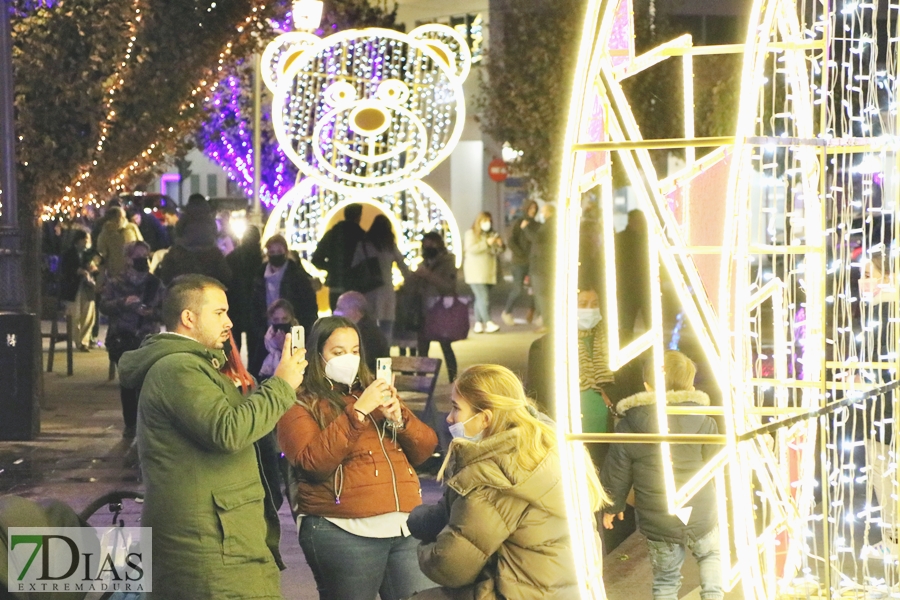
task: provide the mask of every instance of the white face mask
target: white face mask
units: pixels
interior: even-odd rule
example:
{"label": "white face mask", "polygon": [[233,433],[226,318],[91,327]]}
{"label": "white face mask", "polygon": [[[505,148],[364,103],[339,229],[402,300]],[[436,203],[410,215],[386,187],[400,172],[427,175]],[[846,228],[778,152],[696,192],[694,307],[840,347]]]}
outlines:
{"label": "white face mask", "polygon": [[483,221],[481,224],[481,230],[484,232],[489,232],[492,228],[492,223],[489,221]]}
{"label": "white face mask", "polygon": [[332,380],[350,386],[353,384],[357,377],[360,363],[360,356],[355,354],[346,354],[334,357],[326,362],[325,367],[325,376]]}
{"label": "white face mask", "polygon": [[584,331],[590,330],[597,326],[597,325],[602,319],[599,308],[578,308],[577,311],[578,329]]}
{"label": "white face mask", "polygon": [[455,423],[449,426],[449,431],[454,439],[462,438],[474,442],[478,442],[483,438],[484,430],[483,430],[472,436],[467,435],[465,431],[465,424],[475,418],[479,414],[477,413],[465,421],[460,423]]}

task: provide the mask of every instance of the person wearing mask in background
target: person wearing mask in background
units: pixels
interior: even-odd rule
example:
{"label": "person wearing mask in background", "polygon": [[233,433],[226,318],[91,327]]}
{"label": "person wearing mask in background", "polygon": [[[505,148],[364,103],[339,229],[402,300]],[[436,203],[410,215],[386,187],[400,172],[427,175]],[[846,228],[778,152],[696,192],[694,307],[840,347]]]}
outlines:
{"label": "person wearing mask in background", "polygon": [[76,229],[73,235],[73,244],[62,254],[60,266],[60,300],[65,303],[67,314],[71,317],[74,330],[72,339],[81,351],[89,351],[93,326],[96,320],[96,307],[95,298],[96,282],[93,274],[98,270],[92,259],[94,255],[90,248],[91,242],[89,233],[83,229]]}
{"label": "person wearing mask in background", "polygon": [[[247,333],[249,345],[253,323],[253,290],[256,279],[263,266],[264,258],[260,241],[260,229],[254,225],[249,225],[237,248],[225,257],[232,274],[232,281],[227,293],[233,326],[232,332],[238,349],[243,347],[242,335]],[[251,353],[248,345],[248,357]]]}
{"label": "person wearing mask in background", "polygon": [[[536,220],[538,205],[536,201],[531,200],[526,204],[523,216],[513,222],[508,244],[512,254],[511,265],[513,286],[507,299],[501,318],[505,324],[514,326],[515,322],[512,313],[516,303],[525,293],[525,280],[529,273],[530,250],[531,244],[524,230],[529,229],[534,230],[540,227]],[[533,314],[533,305],[528,311]]]}
{"label": "person wearing mask in background", "polygon": [[393,326],[396,316],[396,294],[393,282],[393,265],[396,264],[405,280],[409,277],[410,272],[397,246],[396,237],[389,218],[382,214],[378,214],[369,229],[356,249],[351,266],[373,257],[377,258],[383,284],[376,289],[364,292],[371,316],[376,320],[388,343],[392,341]]}
{"label": "person wearing mask in background", "polygon": [[127,220],[124,211],[121,207],[112,207],[107,212],[107,219],[101,230],[97,242],[97,252],[102,260],[101,267],[103,275],[101,285],[107,280],[117,277],[124,272],[126,268],[125,247],[134,242],[144,240],[137,226]]}
{"label": "person wearing mask in background", "polygon": [[477,333],[492,333],[499,330],[499,326],[491,320],[490,309],[490,291],[497,281],[497,256],[504,251],[503,241],[493,227],[492,218],[490,212],[481,212],[476,218],[471,228],[465,232],[464,239],[463,269],[465,282],[471,287],[475,298],[474,306],[475,320],[473,331]]}
{"label": "person wearing mask in background", "polygon": [[267,355],[259,372],[259,378],[261,382],[273,376],[281,361],[282,349],[284,347],[285,337],[290,335],[292,327],[299,324],[295,316],[292,305],[286,299],[278,299],[269,306],[267,313],[269,327],[265,333],[264,344]]}
{"label": "person wearing mask in background", "polygon": [[390,357],[390,345],[382,332],[370,314],[366,297],[358,292],[353,291],[342,294],[339,298],[333,315],[344,317],[352,321],[358,328],[368,368],[374,372],[378,358]]}
{"label": "person wearing mask in background", "polygon": [[[572,600],[579,598],[578,581],[567,519],[556,433],[553,423],[534,409],[516,375],[500,365],[476,365],[463,371],[451,391],[451,409],[446,419],[454,438],[438,476],[446,482],[445,493],[438,505],[416,507],[408,519],[411,533],[422,541],[417,552],[423,573],[442,586],[413,596],[413,600],[504,599],[529,600]],[[597,511],[608,501],[593,468],[586,469],[592,511]]]}
{"label": "person wearing mask in background", "polygon": [[[292,306],[287,300],[278,299],[267,310],[269,327],[265,334],[264,345],[267,354],[259,373],[258,381],[263,382],[273,376],[281,361],[286,337],[290,337],[292,327],[298,325]],[[281,453],[273,430],[257,442],[260,458],[260,463],[269,486],[267,491],[271,497],[276,509],[280,509],[283,502],[282,486],[283,478],[279,464]]]}
{"label": "person wearing mask in background", "polygon": [[[107,282],[101,296],[100,311],[109,317],[106,345],[110,361],[118,363],[124,352],[137,349],[146,336],[160,331],[162,305],[165,289],[160,280],[149,272],[149,245],[142,241],[129,244],[126,255],[127,267],[123,273]],[[120,378],[120,392],[124,424],[123,437],[127,439],[135,438],[139,389],[125,385]]]}
{"label": "person wearing mask in background", "polygon": [[227,298],[221,283],[203,275],[187,275],[173,281],[167,292],[162,313],[167,332],[147,338],[139,349],[125,354],[119,364],[123,385],[141,390],[137,442],[145,491],[141,526],[152,527],[155,543],[165,551],[154,553],[153,596],[170,600],[219,600],[227,598],[282,598],[279,568],[284,568],[279,549],[280,525],[275,508],[267,501],[254,443],[273,429],[280,417],[296,403],[295,389],[301,385],[306,364],[305,350],[292,355],[287,344],[275,375],[245,397],[233,379],[221,372],[228,365],[224,346],[230,335]]}
{"label": "person wearing mask in background", "polygon": [[437,444],[437,435],[400,401],[394,388],[386,381],[374,379],[366,364],[357,328],[349,319],[334,316],[318,319],[309,337],[309,370],[297,402],[278,423],[277,434],[279,443],[292,468],[297,483],[289,488],[293,513],[298,517],[299,543],[313,573],[321,600],[373,600],[379,595],[382,600],[401,600],[435,585],[421,573],[416,560],[416,540],[410,536],[406,524],[409,512],[421,503],[421,487],[414,468],[430,457]]}
{"label": "person wearing mask in background", "polygon": [[[423,235],[421,246],[423,260],[411,275],[410,279],[421,298],[423,315],[431,305],[442,297],[456,295],[457,279],[456,257],[446,249],[443,236],[438,232],[430,232]],[[439,341],[448,373],[448,378],[451,383],[455,380],[458,368],[455,354],[450,341]],[[418,356],[428,357],[432,340],[426,337],[423,326],[418,335]]]}
{"label": "person wearing mask in background", "polygon": [[311,258],[312,265],[328,273],[325,284],[329,289],[329,295],[330,307],[334,310],[338,297],[344,292],[352,289],[352,285],[347,279],[356,249],[364,237],[365,232],[360,225],[363,209],[361,204],[350,204],[344,210],[344,220],[336,224],[329,230],[325,234],[319,242]]}
{"label": "person wearing mask in background", "polygon": [[166,286],[177,277],[188,274],[200,274],[217,280],[227,287],[231,284],[232,272],[223,254],[216,244],[218,232],[214,213],[205,198],[199,194],[193,194],[190,198],[184,214],[175,228],[176,235],[174,244],[168,251],[159,266],[157,274]]}
{"label": "person wearing mask in background", "polygon": [[526,228],[522,230],[531,244],[529,260],[529,270],[536,309],[540,314],[542,323],[538,330],[542,333],[547,331],[552,326],[553,312],[553,289],[555,268],[556,236],[556,208],[554,204],[546,203],[539,209],[538,218],[541,227],[532,229]]}
{"label": "person wearing mask in background", "polygon": [[289,259],[287,240],[278,233],[266,241],[267,262],[257,273],[253,286],[251,305],[253,343],[248,342],[249,370],[251,374],[258,375],[266,354],[264,344],[264,336],[268,327],[267,310],[278,299],[286,299],[293,308],[296,319],[305,329],[307,336],[318,316],[318,305],[310,276],[300,263]]}

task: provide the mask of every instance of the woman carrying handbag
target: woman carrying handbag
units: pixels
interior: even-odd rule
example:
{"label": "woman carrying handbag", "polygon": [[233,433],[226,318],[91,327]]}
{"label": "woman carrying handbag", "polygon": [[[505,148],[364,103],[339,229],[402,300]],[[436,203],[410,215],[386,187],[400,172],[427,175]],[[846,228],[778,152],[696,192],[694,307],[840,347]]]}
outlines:
{"label": "woman carrying handbag", "polygon": [[[423,260],[415,271],[411,273],[411,277],[422,300],[423,322],[418,334],[418,355],[427,357],[432,341],[439,341],[447,368],[449,381],[454,382],[457,374],[457,362],[452,346],[452,342],[466,337],[468,329],[468,309],[456,296],[457,272],[455,255],[447,251],[442,234],[435,232],[428,232],[422,238],[422,252]],[[451,298],[450,307],[444,302]],[[465,323],[461,322],[464,314]],[[464,324],[465,332],[461,331]]]}

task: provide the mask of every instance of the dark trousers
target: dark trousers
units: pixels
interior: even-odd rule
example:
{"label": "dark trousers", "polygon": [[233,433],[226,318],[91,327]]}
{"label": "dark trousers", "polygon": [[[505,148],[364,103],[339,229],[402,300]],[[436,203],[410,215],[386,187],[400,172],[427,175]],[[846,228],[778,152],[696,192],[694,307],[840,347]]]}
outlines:
{"label": "dark trousers", "polygon": [[[511,313],[514,308],[516,303],[522,296],[526,296],[524,282],[528,272],[529,268],[527,264],[523,265],[517,265],[513,264],[511,267],[513,288],[510,291],[504,310],[505,313]],[[532,303],[529,298],[528,306],[531,307]]]}
{"label": "dark trousers", "polygon": [[[440,346],[443,354],[448,374],[448,378],[451,383],[455,381],[458,371],[458,366],[455,354],[452,348],[452,343],[447,341],[439,341]],[[420,335],[418,339],[418,355],[422,357],[428,357],[431,343],[433,341],[425,338]]]}
{"label": "dark trousers", "polygon": [[123,417],[124,423],[127,428],[132,428],[136,427],[137,412],[138,406],[139,390],[131,389],[120,386],[120,393]]}

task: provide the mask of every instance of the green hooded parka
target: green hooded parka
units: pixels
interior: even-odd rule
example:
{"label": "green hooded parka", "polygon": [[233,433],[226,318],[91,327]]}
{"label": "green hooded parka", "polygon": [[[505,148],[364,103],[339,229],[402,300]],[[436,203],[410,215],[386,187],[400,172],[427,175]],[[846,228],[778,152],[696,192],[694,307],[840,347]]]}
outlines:
{"label": "green hooded parka", "polygon": [[225,364],[224,351],[209,349],[191,338],[173,333],[163,333],[147,338],[138,350],[124,353],[119,363],[121,385],[141,389],[136,437],[146,491],[142,526],[153,528],[153,597],[168,600],[222,600],[260,598],[281,598],[279,569],[283,567],[278,549],[280,526],[274,507],[265,503],[265,480],[261,478],[254,442],[271,431],[281,416],[295,403],[295,392],[285,380],[273,376],[246,398],[231,380],[219,371]]}

